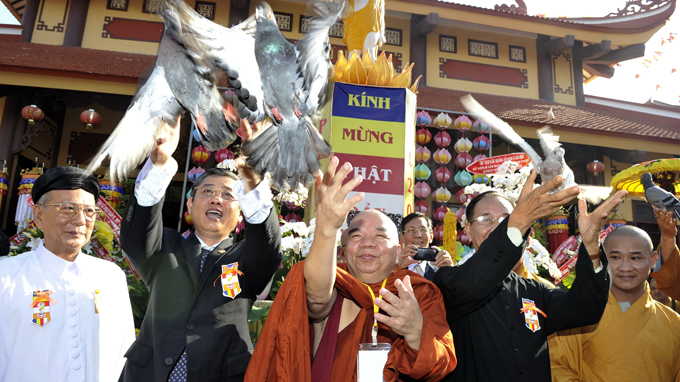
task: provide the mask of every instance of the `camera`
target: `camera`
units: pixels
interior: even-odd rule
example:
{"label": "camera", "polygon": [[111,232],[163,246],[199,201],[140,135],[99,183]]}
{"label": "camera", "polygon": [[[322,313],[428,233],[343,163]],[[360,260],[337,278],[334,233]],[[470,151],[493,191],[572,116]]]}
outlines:
{"label": "camera", "polygon": [[435,261],[438,252],[436,249],[428,248],[417,248],[417,254],[412,258],[415,260]]}

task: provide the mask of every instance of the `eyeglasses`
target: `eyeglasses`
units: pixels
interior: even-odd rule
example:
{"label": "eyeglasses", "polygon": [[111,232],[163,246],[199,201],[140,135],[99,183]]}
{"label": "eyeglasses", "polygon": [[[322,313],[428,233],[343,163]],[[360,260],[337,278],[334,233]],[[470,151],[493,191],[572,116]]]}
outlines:
{"label": "eyeglasses", "polygon": [[82,210],[86,220],[91,221],[97,220],[101,211],[100,209],[93,205],[88,205],[78,204],[70,202],[63,202],[65,203],[53,204],[37,204],[43,206],[56,206],[60,216],[66,218],[73,218]]}
{"label": "eyeglasses", "polygon": [[503,216],[496,218],[495,218],[488,216],[479,216],[471,221],[471,223],[476,221],[477,222],[481,225],[486,226],[491,225],[497,222],[500,224],[507,216]]}
{"label": "eyeglasses", "polygon": [[415,235],[417,231],[421,236],[423,236],[427,235],[431,230],[427,228],[423,227],[417,229],[413,228],[410,228],[404,231],[403,231],[406,235],[411,236]]}
{"label": "eyeglasses", "polygon": [[230,192],[225,190],[211,189],[201,189],[196,191],[196,195],[202,198],[208,198],[221,197],[223,200],[229,202],[237,200]]}

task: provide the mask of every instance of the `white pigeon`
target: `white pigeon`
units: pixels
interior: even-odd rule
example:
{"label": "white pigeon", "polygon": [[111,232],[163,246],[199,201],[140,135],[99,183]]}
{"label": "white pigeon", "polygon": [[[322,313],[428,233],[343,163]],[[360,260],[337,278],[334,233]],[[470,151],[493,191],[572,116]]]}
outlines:
{"label": "white pigeon", "polygon": [[481,118],[490,125],[493,133],[498,135],[508,142],[518,146],[529,156],[535,168],[541,176],[542,185],[558,175],[563,176],[563,181],[560,186],[552,190],[553,193],[569,188],[576,185],[580,187],[581,191],[578,198],[583,199],[592,204],[596,204],[608,197],[612,188],[579,185],[575,183],[573,172],[566,163],[564,159],[565,150],[559,142],[559,136],[554,135],[550,127],[546,126],[537,131],[540,143],[545,159],[540,156],[526,141],[517,134],[511,126],[484,108],[470,95],[461,97],[461,102],[467,111],[477,119]]}

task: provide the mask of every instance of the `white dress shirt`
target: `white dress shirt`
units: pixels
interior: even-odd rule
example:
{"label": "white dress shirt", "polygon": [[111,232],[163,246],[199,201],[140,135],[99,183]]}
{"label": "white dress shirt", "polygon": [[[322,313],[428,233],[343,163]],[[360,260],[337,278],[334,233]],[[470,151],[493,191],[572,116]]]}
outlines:
{"label": "white dress shirt", "polygon": [[[135,196],[139,205],[148,207],[156,204],[162,200],[169,185],[178,169],[178,165],[175,159],[171,157],[164,167],[155,166],[149,157],[138,175],[135,186]],[[235,185],[234,194],[239,203],[241,211],[246,221],[251,224],[259,224],[265,221],[273,207],[272,194],[267,179],[263,178],[256,188],[245,194],[244,186],[242,180],[238,180]]]}
{"label": "white dress shirt", "polygon": [[[117,381],[125,363],[124,355],[136,337],[125,273],[113,263],[80,253],[72,263],[64,260],[45,249],[42,240],[36,249],[0,262],[0,382],[79,381]],[[34,317],[33,292],[49,290],[54,301],[49,303],[50,321],[41,326],[32,322]],[[95,290],[99,290],[99,313],[95,312]]]}

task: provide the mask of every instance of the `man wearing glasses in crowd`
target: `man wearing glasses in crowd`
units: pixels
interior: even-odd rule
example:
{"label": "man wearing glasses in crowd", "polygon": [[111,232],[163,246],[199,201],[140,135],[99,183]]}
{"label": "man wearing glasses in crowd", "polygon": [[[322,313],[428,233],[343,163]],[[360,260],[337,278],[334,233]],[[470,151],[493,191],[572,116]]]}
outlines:
{"label": "man wearing glasses in crowd", "polygon": [[32,189],[32,199],[36,201],[33,211],[36,226],[43,231],[44,237],[32,250],[0,262],[0,381],[116,381],[124,365],[124,354],[134,340],[135,332],[125,273],[113,263],[84,254],[81,250],[89,241],[100,211],[95,205],[100,193],[97,179],[79,168],[69,167],[57,167],[47,171],[37,179]]}
{"label": "man wearing glasses in crowd", "polygon": [[[171,156],[178,144],[179,122],[175,127],[167,126],[159,135],[157,145],[138,177],[134,191],[123,217],[121,243],[130,261],[150,291],[148,309],[137,338],[126,354],[127,361],[121,377],[122,381],[242,381],[253,350],[247,322],[252,304],[268,283],[281,261],[279,225],[268,183],[264,181],[241,161],[239,169],[240,180],[233,172],[218,168],[207,170],[194,184],[186,206],[193,222],[193,231],[185,240],[177,230],[163,227],[161,212],[166,189],[179,166]],[[241,211],[245,219],[246,240],[234,244],[230,235],[237,225]],[[242,135],[250,136],[250,128],[242,125]]]}
{"label": "man wearing glasses in crowd", "polygon": [[[453,261],[449,253],[435,246],[429,247],[434,238],[432,220],[427,216],[419,212],[415,212],[404,217],[400,225],[402,250],[398,258],[397,268],[400,269],[406,268],[426,278],[427,280],[432,281],[437,270],[443,266],[453,266]],[[436,255],[434,261],[422,260],[414,260],[417,254],[419,248],[430,248],[436,251]]]}

